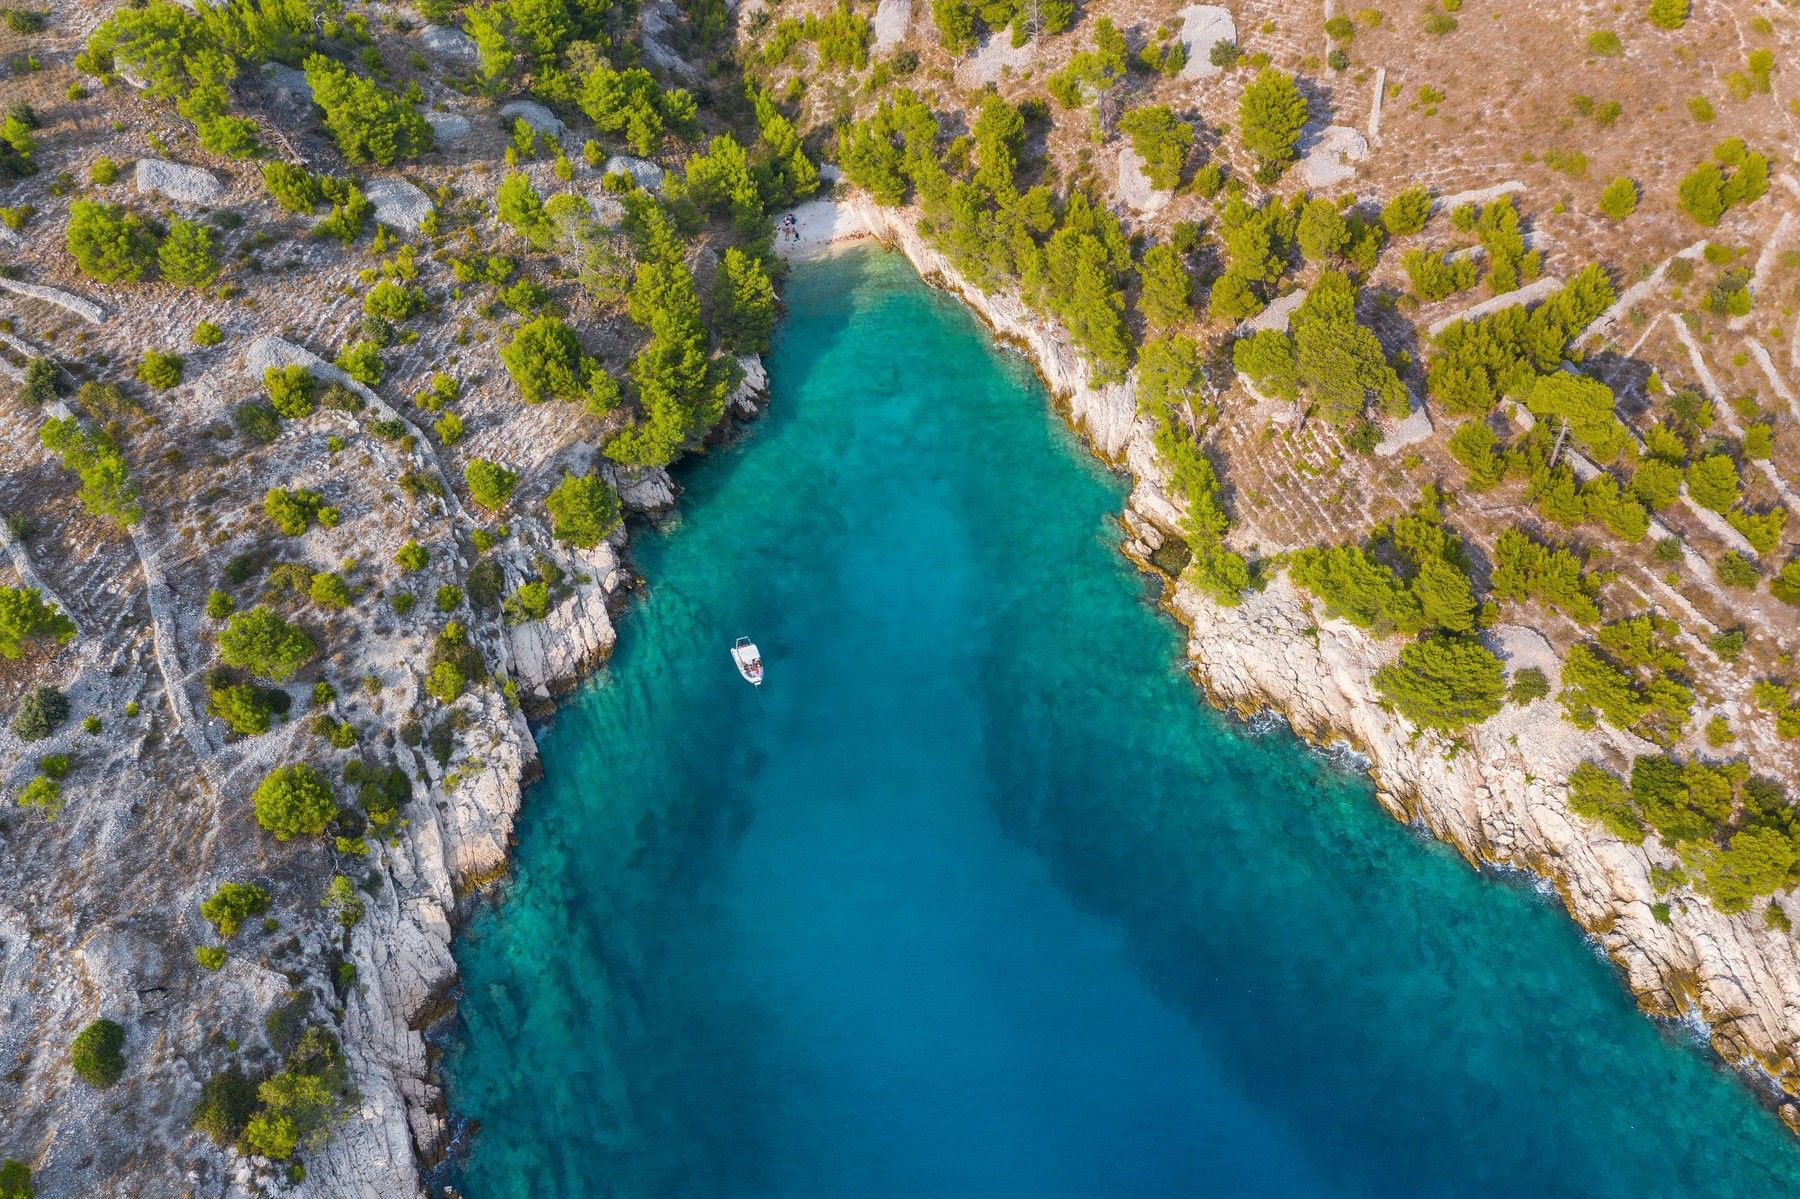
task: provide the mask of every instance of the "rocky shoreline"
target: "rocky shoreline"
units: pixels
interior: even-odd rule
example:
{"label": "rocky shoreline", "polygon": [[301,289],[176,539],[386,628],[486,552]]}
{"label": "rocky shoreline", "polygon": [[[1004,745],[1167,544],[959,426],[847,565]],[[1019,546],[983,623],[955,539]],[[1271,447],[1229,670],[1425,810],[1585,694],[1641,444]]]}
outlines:
{"label": "rocky shoreline", "polygon": [[[623,528],[593,550],[576,551],[585,578],[541,620],[516,626],[505,632],[523,710],[510,710],[498,692],[483,691],[473,727],[488,731],[478,773],[454,783],[432,776],[429,802],[413,804],[407,836],[387,854],[391,884],[367,904],[367,916],[354,930],[349,959],[356,967],[359,986],[349,989],[342,1041],[361,1104],[331,1136],[294,1193],[336,1199],[425,1199],[425,1177],[445,1162],[454,1132],[428,1031],[453,1014],[459,977],[450,946],[482,890],[509,871],[513,829],[525,789],[542,774],[536,742],[526,716],[545,717],[609,657],[617,638],[613,621],[639,580],[627,561],[628,531]],[[628,515],[654,519],[674,506],[678,490],[665,471],[653,469],[627,474],[618,471],[614,480]],[[745,382],[732,397],[722,435],[739,419],[755,418],[766,399],[767,377],[758,358],[744,359]],[[240,1178],[232,1196],[251,1193],[250,1178]]]}
{"label": "rocky shoreline", "polygon": [[[1348,741],[1367,761],[1378,799],[1391,814],[1453,845],[1473,866],[1523,869],[1553,885],[1570,914],[1618,967],[1641,1008],[1653,1016],[1701,1021],[1719,1058],[1743,1074],[1796,1134],[1800,1129],[1800,948],[1791,934],[1765,926],[1760,914],[1724,915],[1693,894],[1657,895],[1650,868],[1677,863],[1654,839],[1634,847],[1569,812],[1563,779],[1584,758],[1620,765],[1657,747],[1609,728],[1582,731],[1564,721],[1552,698],[1512,707],[1464,736],[1460,749],[1438,736],[1419,736],[1381,706],[1372,678],[1398,651],[1343,621],[1322,619],[1283,575],[1236,607],[1222,607],[1179,581],[1166,581],[1166,605],[1187,629],[1189,666],[1213,703],[1241,714],[1275,711],[1302,737],[1317,744]],[[1085,364],[1054,327],[1011,296],[990,296],[969,285],[917,231],[915,214],[856,197],[810,203],[797,213],[802,237],[782,248],[800,258],[872,238],[900,250],[927,281],[956,295],[1002,339],[1031,358],[1058,405],[1100,458],[1130,472],[1134,484],[1124,518],[1127,551],[1144,569],[1163,574],[1150,560],[1168,537],[1177,537],[1181,512],[1165,490],[1166,477],[1151,444],[1153,424],[1139,415],[1131,383],[1093,386]],[[1238,510],[1234,539],[1254,540],[1255,512]],[[1522,651],[1502,641],[1493,647],[1506,659]],[[1660,901],[1669,905],[1665,924],[1652,909]]]}
{"label": "rocky shoreline", "polygon": [[[1186,626],[1191,671],[1215,704],[1243,714],[1277,711],[1299,735],[1315,743],[1348,742],[1366,758],[1384,808],[1455,846],[1472,865],[1523,869],[1553,885],[1570,913],[1615,963],[1643,1009],[1654,1016],[1699,1018],[1721,1058],[1749,1077],[1792,1130],[1800,1127],[1800,945],[1754,916],[1725,916],[1694,896],[1670,896],[1668,924],[1655,919],[1650,867],[1675,860],[1652,844],[1631,846],[1568,812],[1561,779],[1584,757],[1625,761],[1654,747],[1624,733],[1575,730],[1548,700],[1511,708],[1467,735],[1454,754],[1440,738],[1415,736],[1379,704],[1372,677],[1396,652],[1347,623],[1318,618],[1284,576],[1230,609],[1184,585],[1166,580],[1167,607]],[[366,1199],[423,1199],[422,1173],[443,1162],[452,1130],[426,1029],[451,1011],[458,974],[450,947],[471,894],[507,872],[512,830],[524,790],[539,772],[536,744],[525,718],[492,696],[480,722],[495,734],[479,776],[447,791],[433,779],[433,803],[419,806],[404,843],[389,856],[394,880],[355,932],[351,956],[362,982],[348,1000],[344,1042],[362,1104],[319,1155],[298,1193]],[[789,258],[808,257],[873,238],[900,250],[925,280],[958,296],[1001,339],[1030,357],[1059,407],[1098,457],[1132,474],[1124,550],[1145,569],[1181,520],[1130,383],[1093,386],[1086,365],[1055,328],[1014,299],[973,289],[920,235],[911,213],[852,198],[814,201],[796,210],[799,238],[777,246]],[[612,619],[633,584],[623,533],[584,556],[591,584],[577,589],[542,622],[512,631],[511,648],[525,706],[543,715],[607,658],[617,638]],[[676,497],[666,473],[618,480],[628,509],[642,516],[667,510]],[[767,388],[760,364],[746,363],[749,378],[733,404],[734,416],[753,417]],[[1255,513],[1237,513],[1241,529],[1254,529]]]}

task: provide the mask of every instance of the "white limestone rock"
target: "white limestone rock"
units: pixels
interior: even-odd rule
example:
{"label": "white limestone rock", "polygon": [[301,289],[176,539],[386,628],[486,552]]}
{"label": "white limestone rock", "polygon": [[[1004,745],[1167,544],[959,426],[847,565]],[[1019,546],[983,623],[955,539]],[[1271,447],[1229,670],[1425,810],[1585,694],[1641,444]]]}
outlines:
{"label": "white limestone rock", "polygon": [[474,40],[461,30],[434,25],[425,27],[418,37],[426,53],[443,62],[467,65],[473,65],[478,59],[478,48]]}
{"label": "white limestone rock", "polygon": [[509,126],[516,120],[523,120],[538,133],[560,139],[566,136],[568,126],[543,105],[531,100],[513,100],[502,106],[499,112]]}
{"label": "white limestone rock", "polygon": [[1187,51],[1187,59],[1180,74],[1183,79],[1199,79],[1214,76],[1222,71],[1209,61],[1213,46],[1221,42],[1234,42],[1238,39],[1235,23],[1229,9],[1216,5],[1194,5],[1180,10],[1182,21],[1179,38]]}
{"label": "white limestone rock", "polygon": [[[578,571],[592,581],[578,585],[552,608],[544,620],[523,623],[511,628],[515,675],[522,690],[538,699],[546,699],[571,685],[609,655],[617,639],[607,605],[610,591],[624,575],[618,547],[610,540],[590,549],[575,551]],[[613,540],[623,540],[622,532]]]}
{"label": "white limestone rock", "polygon": [[215,203],[227,190],[213,173],[199,167],[152,158],[137,160],[134,187],[139,193],[159,195],[177,203],[197,205]]}
{"label": "white limestone rock", "polygon": [[631,468],[602,465],[603,473],[610,472],[611,480],[623,506],[629,511],[650,514],[665,511],[674,506],[677,490],[666,470],[656,467]]}
{"label": "white limestone rock", "polygon": [[1129,144],[1121,148],[1118,161],[1117,193],[1120,200],[1135,212],[1145,214],[1158,212],[1173,199],[1173,191],[1155,189],[1146,172],[1144,160]]}
{"label": "white limestone rock", "polygon": [[1383,439],[1374,449],[1378,456],[1390,457],[1406,447],[1426,440],[1432,433],[1433,425],[1425,407],[1415,401],[1407,416],[1388,429]]}
{"label": "white limestone rock", "polygon": [[664,170],[656,164],[640,158],[622,155],[615,155],[608,158],[602,168],[603,174],[624,173],[630,175],[639,187],[654,193],[660,192],[664,181]]}
{"label": "white limestone rock", "polygon": [[1314,189],[1326,189],[1340,186],[1355,177],[1356,165],[1368,157],[1368,142],[1362,132],[1348,126],[1332,125],[1323,130],[1307,152],[1300,166],[1301,175],[1307,186]]}
{"label": "white limestone rock", "polygon": [[308,106],[312,103],[312,91],[303,71],[279,63],[267,63],[259,69],[259,74],[267,88],[277,101],[301,107]]}
{"label": "white limestone rock", "polygon": [[365,190],[366,197],[374,205],[376,221],[408,234],[416,234],[434,206],[430,198],[418,187],[403,179],[392,177],[384,177],[371,182]]}
{"label": "white limestone rock", "polygon": [[1308,289],[1298,288],[1276,298],[1259,313],[1243,322],[1242,329],[1252,332],[1266,330],[1287,331],[1292,314],[1304,301]]}
{"label": "white limestone rock", "polygon": [[755,415],[768,397],[768,377],[766,369],[760,356],[753,354],[737,355],[736,360],[743,372],[743,379],[728,400],[729,405],[745,417]]}
{"label": "white limestone rock", "polygon": [[641,46],[644,56],[653,67],[684,82],[692,82],[698,79],[698,72],[683,58],[671,48],[674,27],[679,22],[679,12],[670,0],[652,0],[641,7],[640,14]]}
{"label": "white limestone rock", "polygon": [[912,0],[879,0],[871,25],[873,36],[873,47],[876,52],[882,52],[892,48],[904,40],[912,19]]}
{"label": "white limestone rock", "polygon": [[468,118],[459,113],[444,111],[428,111],[423,114],[425,120],[432,130],[435,144],[441,146],[457,143],[466,137],[470,131],[471,126]]}
{"label": "white limestone rock", "polygon": [[978,89],[1001,79],[1003,74],[1016,74],[1036,62],[1037,48],[1030,42],[1018,47],[1012,46],[1010,33],[1003,29],[992,34],[976,52],[956,68],[956,79],[959,85],[968,89]]}

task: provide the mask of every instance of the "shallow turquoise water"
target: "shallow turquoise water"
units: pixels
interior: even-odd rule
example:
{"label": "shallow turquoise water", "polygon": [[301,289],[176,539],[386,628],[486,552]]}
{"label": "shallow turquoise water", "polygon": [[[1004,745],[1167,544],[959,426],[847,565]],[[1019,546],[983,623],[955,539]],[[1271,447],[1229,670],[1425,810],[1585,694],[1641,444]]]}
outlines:
{"label": "shallow turquoise water", "polygon": [[[481,1125],[457,1179],[470,1199],[1155,1199],[1180,1196],[1771,1196],[1800,1193],[1800,1150],[1739,1084],[1634,1011],[1618,980],[1561,914],[1528,888],[1484,878],[1380,814],[1365,784],[1280,735],[1255,736],[1203,706],[1179,668],[1180,638],[1112,547],[1123,494],[1054,421],[1031,374],[891,255],[864,253],[796,270],[773,365],[773,409],[743,441],[689,468],[678,529],[637,540],[648,596],[624,621],[618,656],[544,736],[545,781],[527,796],[513,885],[458,945],[467,991],[447,1067],[454,1110]],[[759,693],[738,681],[725,650],[740,631],[762,644],[770,680]]]}

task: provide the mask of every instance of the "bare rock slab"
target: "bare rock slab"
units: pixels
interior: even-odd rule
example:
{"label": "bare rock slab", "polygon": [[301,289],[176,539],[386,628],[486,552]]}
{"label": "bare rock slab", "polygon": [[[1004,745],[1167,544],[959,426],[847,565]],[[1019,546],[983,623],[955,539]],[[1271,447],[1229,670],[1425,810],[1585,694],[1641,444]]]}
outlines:
{"label": "bare rock slab", "polygon": [[389,177],[374,180],[367,186],[365,194],[375,208],[375,217],[378,222],[408,234],[416,234],[434,206],[431,200],[421,189],[403,179]]}
{"label": "bare rock slab", "polygon": [[1229,9],[1215,5],[1193,5],[1181,10],[1182,25],[1179,36],[1187,52],[1187,59],[1180,74],[1182,79],[1199,79],[1218,75],[1222,69],[1212,64],[1210,58],[1213,47],[1220,43],[1234,43],[1237,39],[1235,23]]}
{"label": "bare rock slab", "polygon": [[912,18],[912,0],[879,0],[871,25],[874,49],[878,52],[890,49],[904,40]]}
{"label": "bare rock slab", "polygon": [[567,134],[567,126],[545,106],[534,101],[524,100],[515,100],[501,106],[500,115],[509,122],[522,119],[539,134],[561,138]]}
{"label": "bare rock slab", "polygon": [[136,163],[135,186],[139,193],[160,195],[174,202],[195,205],[213,203],[224,195],[225,189],[217,177],[203,168],[159,159],[141,159]]}
{"label": "bare rock slab", "polygon": [[1300,165],[1301,175],[1308,187],[1318,189],[1337,187],[1353,179],[1357,164],[1368,158],[1368,141],[1361,132],[1348,126],[1332,125],[1323,130]]}
{"label": "bare rock slab", "polygon": [[660,192],[665,174],[662,167],[649,161],[624,155],[614,155],[606,160],[603,167],[603,174],[625,173],[631,176],[638,186],[652,192]]}
{"label": "bare rock slab", "polygon": [[423,114],[425,120],[432,130],[435,144],[442,146],[455,143],[466,137],[470,131],[471,126],[468,118],[458,113],[443,111],[430,111]]}
{"label": "bare rock slab", "polygon": [[452,28],[434,25],[425,27],[420,34],[419,40],[425,52],[442,62],[471,65],[478,60],[478,49],[474,40],[462,31]]}
{"label": "bare rock slab", "polygon": [[1121,150],[1118,163],[1117,188],[1118,198],[1135,212],[1147,214],[1158,212],[1172,200],[1174,192],[1156,189],[1146,172],[1144,161],[1132,146],[1126,145]]}
{"label": "bare rock slab", "polygon": [[989,37],[976,53],[959,65],[956,72],[957,83],[966,88],[979,88],[998,81],[1006,72],[1017,73],[1030,66],[1036,59],[1036,47],[1030,43],[1017,47],[1012,46],[1010,33],[1003,29]]}

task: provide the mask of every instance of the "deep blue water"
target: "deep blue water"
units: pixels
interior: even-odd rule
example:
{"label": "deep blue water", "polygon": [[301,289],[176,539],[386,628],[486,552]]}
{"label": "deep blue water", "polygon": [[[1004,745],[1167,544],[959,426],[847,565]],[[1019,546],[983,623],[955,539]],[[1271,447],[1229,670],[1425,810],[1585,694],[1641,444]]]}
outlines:
{"label": "deep blue water", "polygon": [[[1365,783],[1281,735],[1256,736],[1204,706],[1180,668],[1180,637],[1114,547],[1123,486],[1096,468],[1050,414],[1037,381],[949,299],[924,289],[894,255],[862,253],[796,269],[774,355],[772,411],[744,439],[686,469],[678,527],[636,540],[648,595],[624,621],[618,655],[542,738],[547,778],[526,797],[513,884],[458,945],[467,991],[447,1068],[454,1109],[481,1125],[457,1179],[470,1199],[1154,1199],[1181,1196],[1770,1196],[1800,1193],[1800,1149],[1746,1091],[1687,1042],[1637,1015],[1617,978],[1561,913],[1529,888],[1484,878],[1380,813]],[[762,644],[770,678],[759,693],[737,680],[725,649],[740,631]]]}

